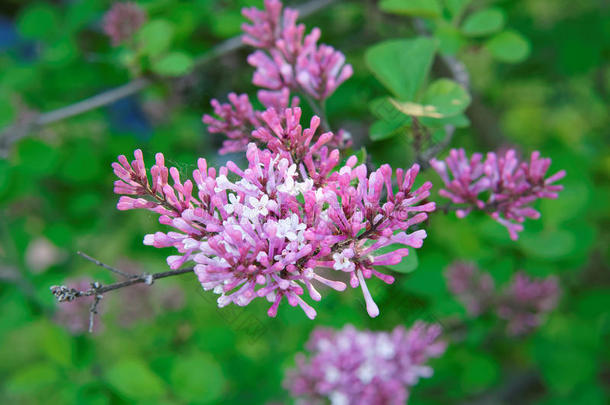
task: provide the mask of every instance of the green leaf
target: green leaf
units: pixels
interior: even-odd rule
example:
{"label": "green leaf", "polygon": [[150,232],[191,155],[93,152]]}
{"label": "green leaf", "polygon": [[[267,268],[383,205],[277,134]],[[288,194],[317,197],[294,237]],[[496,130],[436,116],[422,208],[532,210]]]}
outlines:
{"label": "green leaf", "polygon": [[22,13],[18,16],[16,25],[18,31],[24,38],[42,40],[48,40],[59,32],[59,17],[55,8],[51,5],[47,3],[37,3],[23,9]]}
{"label": "green leaf", "polygon": [[392,99],[388,97],[382,97],[372,100],[369,104],[369,108],[372,114],[379,119],[386,121],[400,121],[404,124],[410,124],[411,121],[409,117],[405,117],[404,114],[395,107],[392,102]]}
{"label": "green leaf", "polygon": [[471,1],[472,0],[444,0],[445,5],[451,15],[452,20],[455,21],[459,19],[462,13]]}
{"label": "green leaf", "polygon": [[444,127],[446,125],[452,125],[458,128],[464,128],[470,126],[470,121],[464,113],[448,117],[444,117],[439,119],[427,117],[422,117],[420,121],[424,126],[429,127],[443,128],[442,134],[443,139],[445,134]]}
{"label": "green leaf", "polygon": [[187,357],[178,358],[172,368],[170,378],[173,390],[177,396],[185,401],[210,402],[220,399],[224,390],[226,382],[221,369],[217,362],[209,356],[202,353],[198,353]]}
{"label": "green leaf", "polygon": [[443,117],[450,117],[461,113],[470,105],[471,98],[468,92],[459,84],[452,80],[443,78],[435,81],[427,88],[423,96],[422,103],[428,105],[434,106],[436,111]]}
{"label": "green leaf", "polygon": [[25,365],[25,368],[17,370],[15,374],[6,382],[6,390],[11,393],[16,394],[26,394],[30,395],[35,392],[52,386],[55,384],[59,383],[59,375],[57,370],[52,364],[44,362],[46,363],[38,363],[29,365]]}
{"label": "green leaf", "polygon": [[505,23],[505,14],[501,9],[494,7],[487,9],[478,11],[467,17],[462,25],[461,30],[465,35],[475,37],[488,35],[500,31],[503,27]]}
{"label": "green leaf", "polygon": [[453,55],[457,53],[465,43],[465,39],[459,29],[444,21],[440,21],[436,26],[433,36],[439,40],[439,51],[444,54]]}
{"label": "green leaf", "polygon": [[399,129],[405,125],[398,121],[386,121],[380,120],[374,122],[370,127],[370,139],[374,141],[378,141],[390,138],[398,134]]}
{"label": "green leaf", "polygon": [[493,57],[500,61],[510,63],[516,63],[525,60],[530,52],[531,48],[530,43],[523,36],[516,32],[512,31],[505,31],[496,35],[486,42],[485,46],[489,51]]}
{"label": "green leaf", "polygon": [[[445,279],[443,275],[443,270],[448,264],[447,259],[437,252],[433,252],[421,256],[417,270],[411,273],[404,284],[405,290],[426,297],[430,297],[436,300],[440,297],[446,295],[446,288]],[[410,248],[410,255],[413,251]]]}
{"label": "green leaf", "polygon": [[129,359],[120,361],[110,368],[105,374],[105,379],[110,386],[120,395],[130,399],[139,400],[154,400],[163,396],[166,390],[164,382],[155,374],[150,370],[148,366],[138,359]]}
{"label": "green leaf", "polygon": [[411,16],[415,16],[433,18],[440,16],[442,10],[438,0],[382,0],[379,6],[381,10],[390,13]]}
{"label": "green leaf", "polygon": [[417,253],[415,249],[409,249],[409,254],[401,260],[401,262],[395,265],[384,266],[396,272],[401,273],[409,273],[413,271],[417,268],[419,263]]}
{"label": "green leaf", "polygon": [[428,75],[437,47],[436,40],[428,38],[417,38],[408,40],[402,39],[386,41],[375,45],[366,51],[365,58],[367,65],[377,79],[398,98],[404,100],[412,100]]}
{"label": "green leaf", "polygon": [[138,43],[139,43],[141,52],[150,56],[155,56],[159,55],[168,49],[172,41],[174,33],[174,27],[172,23],[165,20],[158,19],[156,20],[152,20],[141,28],[136,35]]}
{"label": "green leaf", "polygon": [[165,55],[152,63],[152,70],[157,74],[165,76],[179,76],[187,73],[193,68],[193,60],[191,56],[182,52],[172,52]]}
{"label": "green leaf", "polygon": [[535,233],[524,231],[520,237],[518,243],[522,250],[527,254],[532,257],[547,259],[558,259],[570,255],[577,244],[574,234],[564,230],[550,230],[539,233]]}

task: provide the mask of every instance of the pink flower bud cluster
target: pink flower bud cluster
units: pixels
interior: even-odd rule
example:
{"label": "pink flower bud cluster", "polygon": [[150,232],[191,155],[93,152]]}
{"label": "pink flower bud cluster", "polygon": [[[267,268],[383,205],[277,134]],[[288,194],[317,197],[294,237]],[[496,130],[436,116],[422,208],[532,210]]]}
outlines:
{"label": "pink flower bud cluster", "polygon": [[566,176],[564,169],[545,179],[545,176],[552,159],[540,157],[540,153],[536,151],[531,154],[530,161],[519,161],[514,150],[509,150],[502,156],[490,151],[484,161],[481,154],[475,152],[469,160],[463,149],[452,149],[448,157],[443,161],[432,159],[429,164],[438,172],[446,187],[439,191],[440,195],[461,206],[456,212],[459,218],[466,216],[473,209],[485,211],[496,221],[506,227],[512,240],[516,240],[526,218],[537,219],[541,214],[530,205],[539,198],[555,199],[564,186],[552,184]]}
{"label": "pink flower bud cluster", "polygon": [[507,322],[507,331],[509,335],[521,335],[529,333],[536,329],[543,321],[546,315],[556,307],[560,293],[557,277],[552,276],[541,279],[532,279],[523,272],[517,272],[511,281],[499,292],[495,290],[493,280],[489,273],[481,270],[473,264],[456,262],[447,269],[446,276],[449,289],[454,296],[464,305],[471,316],[477,316],[493,310],[499,317]]}
{"label": "pink flower bud cluster", "polygon": [[130,39],[137,30],[146,22],[147,18],[146,12],[136,4],[131,2],[127,2],[123,3],[117,2],[111,8],[104,16],[103,25],[104,32],[112,41],[112,45],[116,46]]}
{"label": "pink flower bud cluster", "polygon": [[278,0],[265,0],[265,11],[254,8],[244,9],[242,14],[251,21],[251,25],[246,24],[242,26],[244,33],[243,42],[259,49],[248,57],[248,62],[257,69],[253,77],[253,83],[257,86],[277,91],[283,88],[302,92],[317,100],[326,100],[338,87],[354,73],[350,64],[345,64],[345,56],[330,46],[317,44],[321,34],[319,28],[314,28],[309,35],[305,35],[305,25],[296,23],[298,11],[287,8],[282,12],[282,3]]}
{"label": "pink flower bud cluster", "polygon": [[445,274],[449,290],[465,307],[468,313],[473,316],[477,316],[487,311],[493,305],[495,297],[495,287],[493,279],[489,273],[483,272],[475,265],[471,263],[460,262],[456,262],[449,267]]}
{"label": "pink flower bud cluster", "polygon": [[434,371],[427,363],[430,358],[442,356],[446,348],[446,344],[438,339],[441,333],[440,326],[418,322],[408,330],[401,326],[395,328],[391,333],[383,332],[357,331],[352,325],[345,326],[341,331],[319,328],[314,331],[307,345],[309,356],[298,354],[296,368],[288,372],[283,384],[301,404],[320,404],[329,402],[333,404],[369,404],[374,405],[405,404],[411,387],[417,384],[419,379],[431,377]]}
{"label": "pink flower bud cluster", "polygon": [[[326,144],[333,136],[331,132],[323,134],[313,141],[320,119],[314,116],[309,127],[303,130],[300,124],[301,109],[293,108],[279,113],[271,108],[260,116],[267,125],[253,132],[255,137],[270,148],[262,151],[252,142],[247,148],[248,168],[242,169],[230,161],[218,170],[208,168],[205,159],[200,159],[191,180],[182,181],[178,169],[165,167],[163,154],[158,154],[148,177],[141,151],[137,150],[131,163],[122,155],[113,166],[116,175],[115,192],[122,195],[116,207],[121,210],[144,208],[160,214],[159,223],[172,227],[172,231],[146,235],[144,243],[158,248],[174,246],[179,254],[168,257],[168,263],[173,270],[189,260],[195,262],[195,271],[204,289],[219,293],[218,303],[220,307],[233,303],[242,306],[261,296],[272,302],[268,314],[274,316],[283,297],[293,306],[299,305],[311,319],[317,312],[301,298],[306,290],[313,301],[322,299],[315,285],[325,285],[342,292],[347,286],[342,282],[325,279],[319,273],[320,268],[334,269],[338,275],[344,274],[353,288],[361,286],[370,316],[377,316],[379,311],[370,294],[365,280],[374,276],[387,283],[393,283],[393,277],[378,271],[376,267],[397,264],[414,248],[422,247],[426,232],[420,229],[409,233],[409,228],[427,220],[427,213],[436,209],[433,202],[422,203],[430,194],[431,183],[427,182],[418,188],[413,188],[419,168],[416,164],[408,170],[396,169],[394,189],[392,168],[386,164],[369,174],[364,164],[358,165],[356,156],[349,157],[344,166],[339,167],[340,155],[337,149],[331,150]],[[392,244],[404,246],[388,253],[376,253],[379,249]]]}

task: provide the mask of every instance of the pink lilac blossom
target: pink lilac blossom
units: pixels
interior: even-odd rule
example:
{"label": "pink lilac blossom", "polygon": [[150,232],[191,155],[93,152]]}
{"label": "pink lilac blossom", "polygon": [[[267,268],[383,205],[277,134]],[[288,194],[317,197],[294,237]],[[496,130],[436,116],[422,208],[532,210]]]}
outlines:
{"label": "pink lilac blossom", "polygon": [[351,404],[369,404],[374,405],[405,404],[411,387],[417,384],[420,378],[430,378],[434,372],[427,363],[430,358],[442,356],[446,348],[446,344],[438,339],[442,331],[439,325],[417,322],[408,330],[401,326],[395,328],[391,333],[383,332],[358,331],[350,324],[338,331],[322,328],[318,328],[313,332],[307,345],[309,355],[299,354],[296,359],[296,368],[288,371],[283,384],[301,404],[321,404],[329,402],[336,405]]}
{"label": "pink lilac blossom", "polygon": [[495,312],[499,317],[507,322],[507,333],[512,336],[530,333],[540,326],[546,315],[556,307],[560,293],[559,283],[556,277],[552,276],[539,279],[532,279],[521,271],[516,273],[510,283],[504,286],[501,292],[495,290],[493,280],[488,272],[480,270],[475,264],[456,262],[447,269],[446,276],[449,290],[466,308],[470,315],[477,316],[490,312]]}
{"label": "pink lilac blossom", "polygon": [[109,11],[104,15],[103,27],[104,33],[111,38],[113,46],[117,46],[130,39],[137,30],[146,22],[147,18],[146,12],[136,4],[131,2],[115,3]]}
{"label": "pink lilac blossom", "polygon": [[495,296],[495,289],[494,282],[490,274],[483,272],[475,265],[471,263],[457,262],[448,267],[445,274],[449,290],[465,307],[468,313],[472,316],[477,316],[487,311],[493,303]]}
{"label": "pink lilac blossom", "polygon": [[520,335],[528,333],[537,328],[542,322],[546,315],[556,307],[560,294],[560,290],[557,278],[553,276],[542,279],[532,279],[522,272],[518,272],[505,290],[501,298],[496,311],[500,318],[507,320],[507,330],[510,335]]}
{"label": "pink lilac blossom", "polygon": [[341,84],[353,74],[352,66],[345,63],[344,55],[330,46],[316,44],[322,34],[318,28],[314,28],[309,35],[305,35],[305,25],[296,23],[298,11],[287,8],[282,12],[282,3],[277,0],[266,0],[264,11],[253,8],[243,9],[243,15],[251,21],[251,25],[246,24],[242,26],[244,33],[243,42],[259,49],[248,57],[248,62],[257,69],[253,77],[253,83],[258,86],[272,90],[288,89],[302,92],[319,101],[327,99],[336,89]]}
{"label": "pink lilac blossom", "polygon": [[[290,96],[290,91],[296,91],[321,102],[331,95],[341,83],[352,75],[351,65],[346,65],[344,55],[327,45],[316,45],[320,35],[320,30],[316,28],[304,38],[305,28],[303,24],[296,24],[298,12],[288,8],[282,11],[282,3],[277,0],[266,0],[264,11],[253,8],[244,8],[243,13],[253,24],[243,24],[243,42],[259,49],[248,57],[248,62],[257,68],[253,76],[253,84],[266,89],[258,91],[258,99],[266,109],[275,109],[280,115],[286,108],[296,108],[299,104],[299,98]],[[229,103],[221,103],[217,100],[211,100],[215,116],[205,114],[202,121],[208,125],[209,133],[222,133],[228,136],[219,152],[223,154],[233,152],[244,151],[250,142],[262,143],[253,135],[253,131],[267,123],[260,117],[263,113],[254,109],[247,95],[237,95],[232,92],[229,96]],[[329,146],[344,149],[351,145],[351,137],[348,132],[340,130],[327,142]]]}
{"label": "pink lilac blossom", "polygon": [[540,153],[536,151],[532,153],[529,162],[518,160],[515,150],[508,150],[502,156],[490,151],[484,161],[481,154],[475,153],[469,160],[463,149],[452,149],[448,157],[443,161],[432,159],[429,164],[438,172],[446,187],[439,191],[440,195],[459,205],[456,215],[461,218],[467,215],[474,209],[485,211],[496,221],[507,228],[511,239],[516,240],[526,218],[539,219],[540,213],[531,206],[537,199],[546,198],[555,199],[564,186],[553,184],[565,176],[566,171],[562,170],[547,178],[545,176],[551,163],[551,159],[540,157]]}
{"label": "pink lilac blossom", "polygon": [[[167,262],[173,270],[190,260],[196,262],[195,271],[204,289],[219,293],[218,304],[223,307],[231,303],[243,306],[260,296],[272,303],[268,315],[274,316],[283,297],[293,306],[299,305],[311,319],[317,312],[301,298],[306,290],[315,302],[322,297],[313,284],[322,284],[339,291],[346,289],[345,283],[326,279],[318,274],[317,269],[328,268],[347,274],[351,287],[361,287],[370,317],[378,316],[379,311],[370,294],[365,280],[374,276],[387,283],[393,283],[393,277],[378,271],[376,267],[397,264],[409,253],[409,247],[420,248],[427,233],[421,229],[408,233],[408,229],[426,220],[427,214],[436,208],[433,202],[422,203],[430,195],[431,183],[427,182],[418,188],[413,187],[419,168],[416,164],[408,170],[396,169],[396,190],[392,185],[392,169],[387,164],[368,174],[365,164],[358,165],[356,156],[349,157],[344,166],[339,168],[340,155],[337,149],[330,150],[326,144],[334,135],[328,131],[313,141],[320,119],[314,116],[309,127],[303,130],[300,124],[300,109],[294,107],[280,114],[272,108],[260,116],[269,125],[254,131],[253,136],[266,144],[270,150],[261,150],[252,142],[247,147],[248,168],[244,170],[231,161],[219,169],[208,168],[205,159],[200,159],[192,180],[181,181],[178,169],[165,167],[163,154],[158,153],[148,178],[141,151],[137,150],[131,163],[122,155],[113,166],[116,175],[115,192],[123,195],[116,206],[120,210],[144,208],[160,214],[159,223],[175,228],[168,233],[158,232],[144,237],[144,244],[156,247],[175,247],[179,254],[168,257]],[[404,246],[388,253],[377,253],[378,249],[393,244]]]}
{"label": "pink lilac blossom", "polygon": [[[223,146],[219,151],[220,154],[235,152],[245,151],[249,143],[257,140],[252,135],[253,131],[262,125],[261,112],[255,110],[250,101],[248,95],[244,94],[238,95],[234,93],[228,95],[229,103],[221,103],[214,98],[211,102],[216,117],[208,114],[203,115],[203,123],[207,124],[209,133],[221,133],[226,135],[228,139],[223,142]],[[297,97],[290,98],[290,93],[288,89],[284,89],[274,92],[260,90],[257,97],[266,108],[271,108],[280,111],[290,107],[297,107],[299,102]]]}
{"label": "pink lilac blossom", "polygon": [[[91,305],[95,297],[91,296],[89,297],[81,297],[77,299],[66,299],[59,304],[53,317],[53,321],[59,325],[67,329],[71,334],[76,335],[87,333],[89,329],[89,313]],[[83,278],[67,280],[64,284],[70,289],[74,289],[78,291],[85,291],[91,288],[92,280]],[[93,333],[97,333],[101,331],[102,327],[100,323],[99,316],[94,317]],[[98,314],[103,312],[104,307],[102,303],[97,307]]]}

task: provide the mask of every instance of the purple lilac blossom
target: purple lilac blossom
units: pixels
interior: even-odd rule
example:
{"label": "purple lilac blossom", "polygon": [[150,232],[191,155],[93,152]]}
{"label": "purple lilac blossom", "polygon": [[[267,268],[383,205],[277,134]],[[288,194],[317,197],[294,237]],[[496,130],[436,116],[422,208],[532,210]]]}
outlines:
{"label": "purple lilac blossom", "polygon": [[105,15],[103,22],[103,29],[105,34],[112,39],[112,46],[117,46],[130,39],[137,30],[146,22],[147,18],[146,12],[136,4],[131,2],[115,3]]}
{"label": "purple lilac blossom", "polygon": [[[348,275],[351,288],[361,287],[370,317],[380,313],[370,294],[365,280],[373,276],[392,284],[394,278],[377,270],[377,266],[397,265],[409,252],[409,248],[420,248],[426,236],[425,230],[421,229],[408,233],[409,228],[426,220],[428,213],[435,209],[435,203],[423,201],[430,196],[431,182],[413,188],[420,166],[414,165],[408,170],[396,169],[395,176],[397,187],[393,187],[393,171],[387,163],[369,174],[365,164],[358,165],[356,156],[349,157],[344,166],[339,167],[340,153],[326,145],[334,136],[329,131],[313,139],[321,120],[314,116],[306,130],[300,124],[301,112],[299,108],[289,108],[280,113],[271,108],[260,115],[267,125],[253,132],[253,136],[268,146],[269,150],[261,150],[252,142],[247,147],[248,168],[244,170],[231,161],[219,169],[208,168],[205,159],[200,159],[192,180],[181,181],[178,169],[165,167],[163,155],[159,153],[148,177],[141,150],[136,150],[132,164],[122,155],[113,166],[116,176],[115,193],[123,195],[116,206],[120,210],[144,208],[160,214],[159,222],[175,229],[167,233],[157,232],[144,237],[144,244],[156,247],[175,247],[179,254],[168,257],[167,262],[173,270],[188,262],[195,262],[195,271],[204,289],[219,293],[218,306],[223,307],[231,303],[243,306],[260,296],[270,301],[269,316],[275,316],[282,297],[292,306],[299,305],[310,319],[317,313],[302,297],[306,289],[314,302],[322,298],[314,284],[325,285],[341,292],[347,287],[343,282],[326,279],[318,273],[325,267]],[[394,244],[404,246],[388,253],[377,253],[378,249]]]}
{"label": "purple lilac blossom", "polygon": [[558,279],[553,276],[533,280],[522,271],[517,272],[511,281],[500,291],[495,290],[493,280],[488,272],[479,269],[475,264],[456,262],[447,269],[446,276],[449,290],[466,308],[468,313],[473,316],[478,316],[491,311],[507,322],[506,329],[509,335],[523,335],[533,332],[543,321],[546,315],[556,307],[560,294]]}
{"label": "purple lilac blossom", "polygon": [[542,322],[546,315],[556,307],[560,294],[560,290],[557,278],[553,276],[542,279],[532,279],[523,272],[517,272],[505,290],[501,298],[496,311],[500,318],[507,320],[507,330],[510,335],[520,335],[528,333],[537,328]]}
{"label": "purple lilac blossom", "polygon": [[531,154],[530,161],[519,161],[515,151],[511,149],[500,155],[490,151],[484,161],[481,154],[475,153],[469,160],[463,149],[452,149],[448,157],[443,161],[432,159],[429,164],[438,172],[446,187],[439,191],[440,195],[459,205],[456,215],[461,218],[467,215],[471,210],[476,209],[486,212],[496,221],[507,228],[511,239],[516,240],[526,218],[539,219],[540,213],[531,206],[537,199],[545,198],[554,199],[558,197],[558,193],[564,186],[553,184],[565,176],[566,171],[562,170],[547,178],[545,177],[552,159],[540,157],[540,153],[536,151]]}
{"label": "purple lilac blossom", "polygon": [[471,263],[457,262],[449,266],[445,274],[449,290],[465,307],[468,313],[472,316],[477,316],[487,311],[493,303],[495,296],[495,291],[494,282],[491,276],[487,272],[483,272],[475,265]]}
{"label": "purple lilac blossom", "polygon": [[[298,11],[287,8],[282,12],[282,3],[277,0],[266,0],[264,11],[253,8],[244,8],[243,13],[253,24],[242,24],[243,42],[259,49],[248,57],[248,62],[257,68],[253,77],[254,84],[265,89],[258,92],[258,99],[266,109],[274,108],[280,114],[284,109],[297,107],[300,101],[298,97],[291,97],[291,91],[298,92],[321,102],[329,97],[341,83],[353,75],[351,66],[345,64],[345,56],[328,45],[316,45],[321,33],[317,27],[304,39],[305,26],[301,24],[297,25]],[[215,116],[205,114],[202,121],[209,126],[209,133],[224,133],[227,137],[218,153],[224,154],[232,152],[245,151],[248,144],[254,142],[264,146],[251,133],[265,123],[261,118],[261,112],[254,109],[247,95],[237,95],[232,92],[229,96],[229,103],[220,103],[217,99],[211,100]],[[351,135],[346,131],[339,130],[327,144],[344,150],[351,145]]]}
{"label": "purple lilac blossom", "polygon": [[319,327],[313,332],[307,345],[308,355],[298,354],[296,360],[296,368],[288,371],[283,384],[296,399],[298,403],[310,405],[328,403],[337,405],[350,404],[369,404],[373,405],[404,404],[408,398],[410,388],[418,383],[419,378],[430,378],[434,372],[427,363],[430,358],[442,356],[446,348],[446,344],[438,339],[441,333],[440,326],[416,322],[414,326],[408,330],[401,326],[397,327],[391,332],[381,332],[359,331],[349,324],[339,331]]}
{"label": "purple lilac blossom", "polygon": [[248,63],[257,68],[253,78],[253,83],[258,86],[272,90],[289,89],[302,92],[317,100],[325,100],[346,80],[354,73],[351,65],[345,63],[345,56],[330,46],[317,44],[322,32],[316,27],[306,36],[304,24],[297,24],[298,12],[289,8],[282,10],[282,3],[278,0],[266,0],[264,11],[253,8],[243,9],[243,15],[251,21],[251,25],[243,24],[242,28],[244,32],[243,42],[259,49],[248,57]]}
{"label": "purple lilac blossom", "polygon": [[[252,135],[253,131],[262,125],[261,112],[255,110],[250,101],[248,95],[244,94],[238,95],[234,93],[229,93],[228,98],[230,103],[221,103],[214,98],[211,102],[216,117],[208,114],[203,115],[203,123],[207,124],[209,133],[222,133],[226,135],[228,139],[223,142],[223,146],[219,151],[220,154],[235,152],[246,151],[248,143],[258,141]],[[260,90],[257,97],[266,108],[272,108],[278,111],[282,111],[287,108],[298,106],[299,101],[297,97],[290,98],[290,93],[288,89],[283,89],[275,92]]]}

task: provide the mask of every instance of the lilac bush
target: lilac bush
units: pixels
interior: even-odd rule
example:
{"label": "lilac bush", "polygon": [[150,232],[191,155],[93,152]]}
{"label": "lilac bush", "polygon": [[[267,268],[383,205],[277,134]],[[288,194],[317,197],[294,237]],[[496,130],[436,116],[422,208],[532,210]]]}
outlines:
{"label": "lilac bush", "polygon": [[307,345],[308,355],[298,354],[296,360],[296,368],[287,372],[284,385],[301,404],[320,404],[329,402],[336,405],[347,404],[404,404],[409,396],[409,389],[418,383],[420,378],[430,378],[434,372],[428,364],[429,359],[441,356],[446,348],[446,343],[440,340],[441,329],[439,325],[418,322],[408,330],[401,326],[397,327],[391,332],[381,332],[359,331],[349,324],[339,331],[322,328],[314,330]]}
{"label": "lilac bush", "polygon": [[456,213],[461,219],[474,210],[480,210],[486,212],[496,221],[507,228],[512,240],[516,240],[526,218],[537,219],[541,214],[530,205],[539,198],[555,199],[564,186],[553,184],[565,176],[566,171],[562,170],[547,178],[545,176],[551,163],[550,159],[540,157],[540,153],[536,151],[532,153],[529,162],[519,160],[515,151],[511,149],[500,155],[493,152],[488,153],[485,161],[480,153],[476,153],[469,159],[463,149],[452,149],[449,155],[444,161],[433,159],[429,163],[437,172],[446,186],[438,193],[458,206]]}

